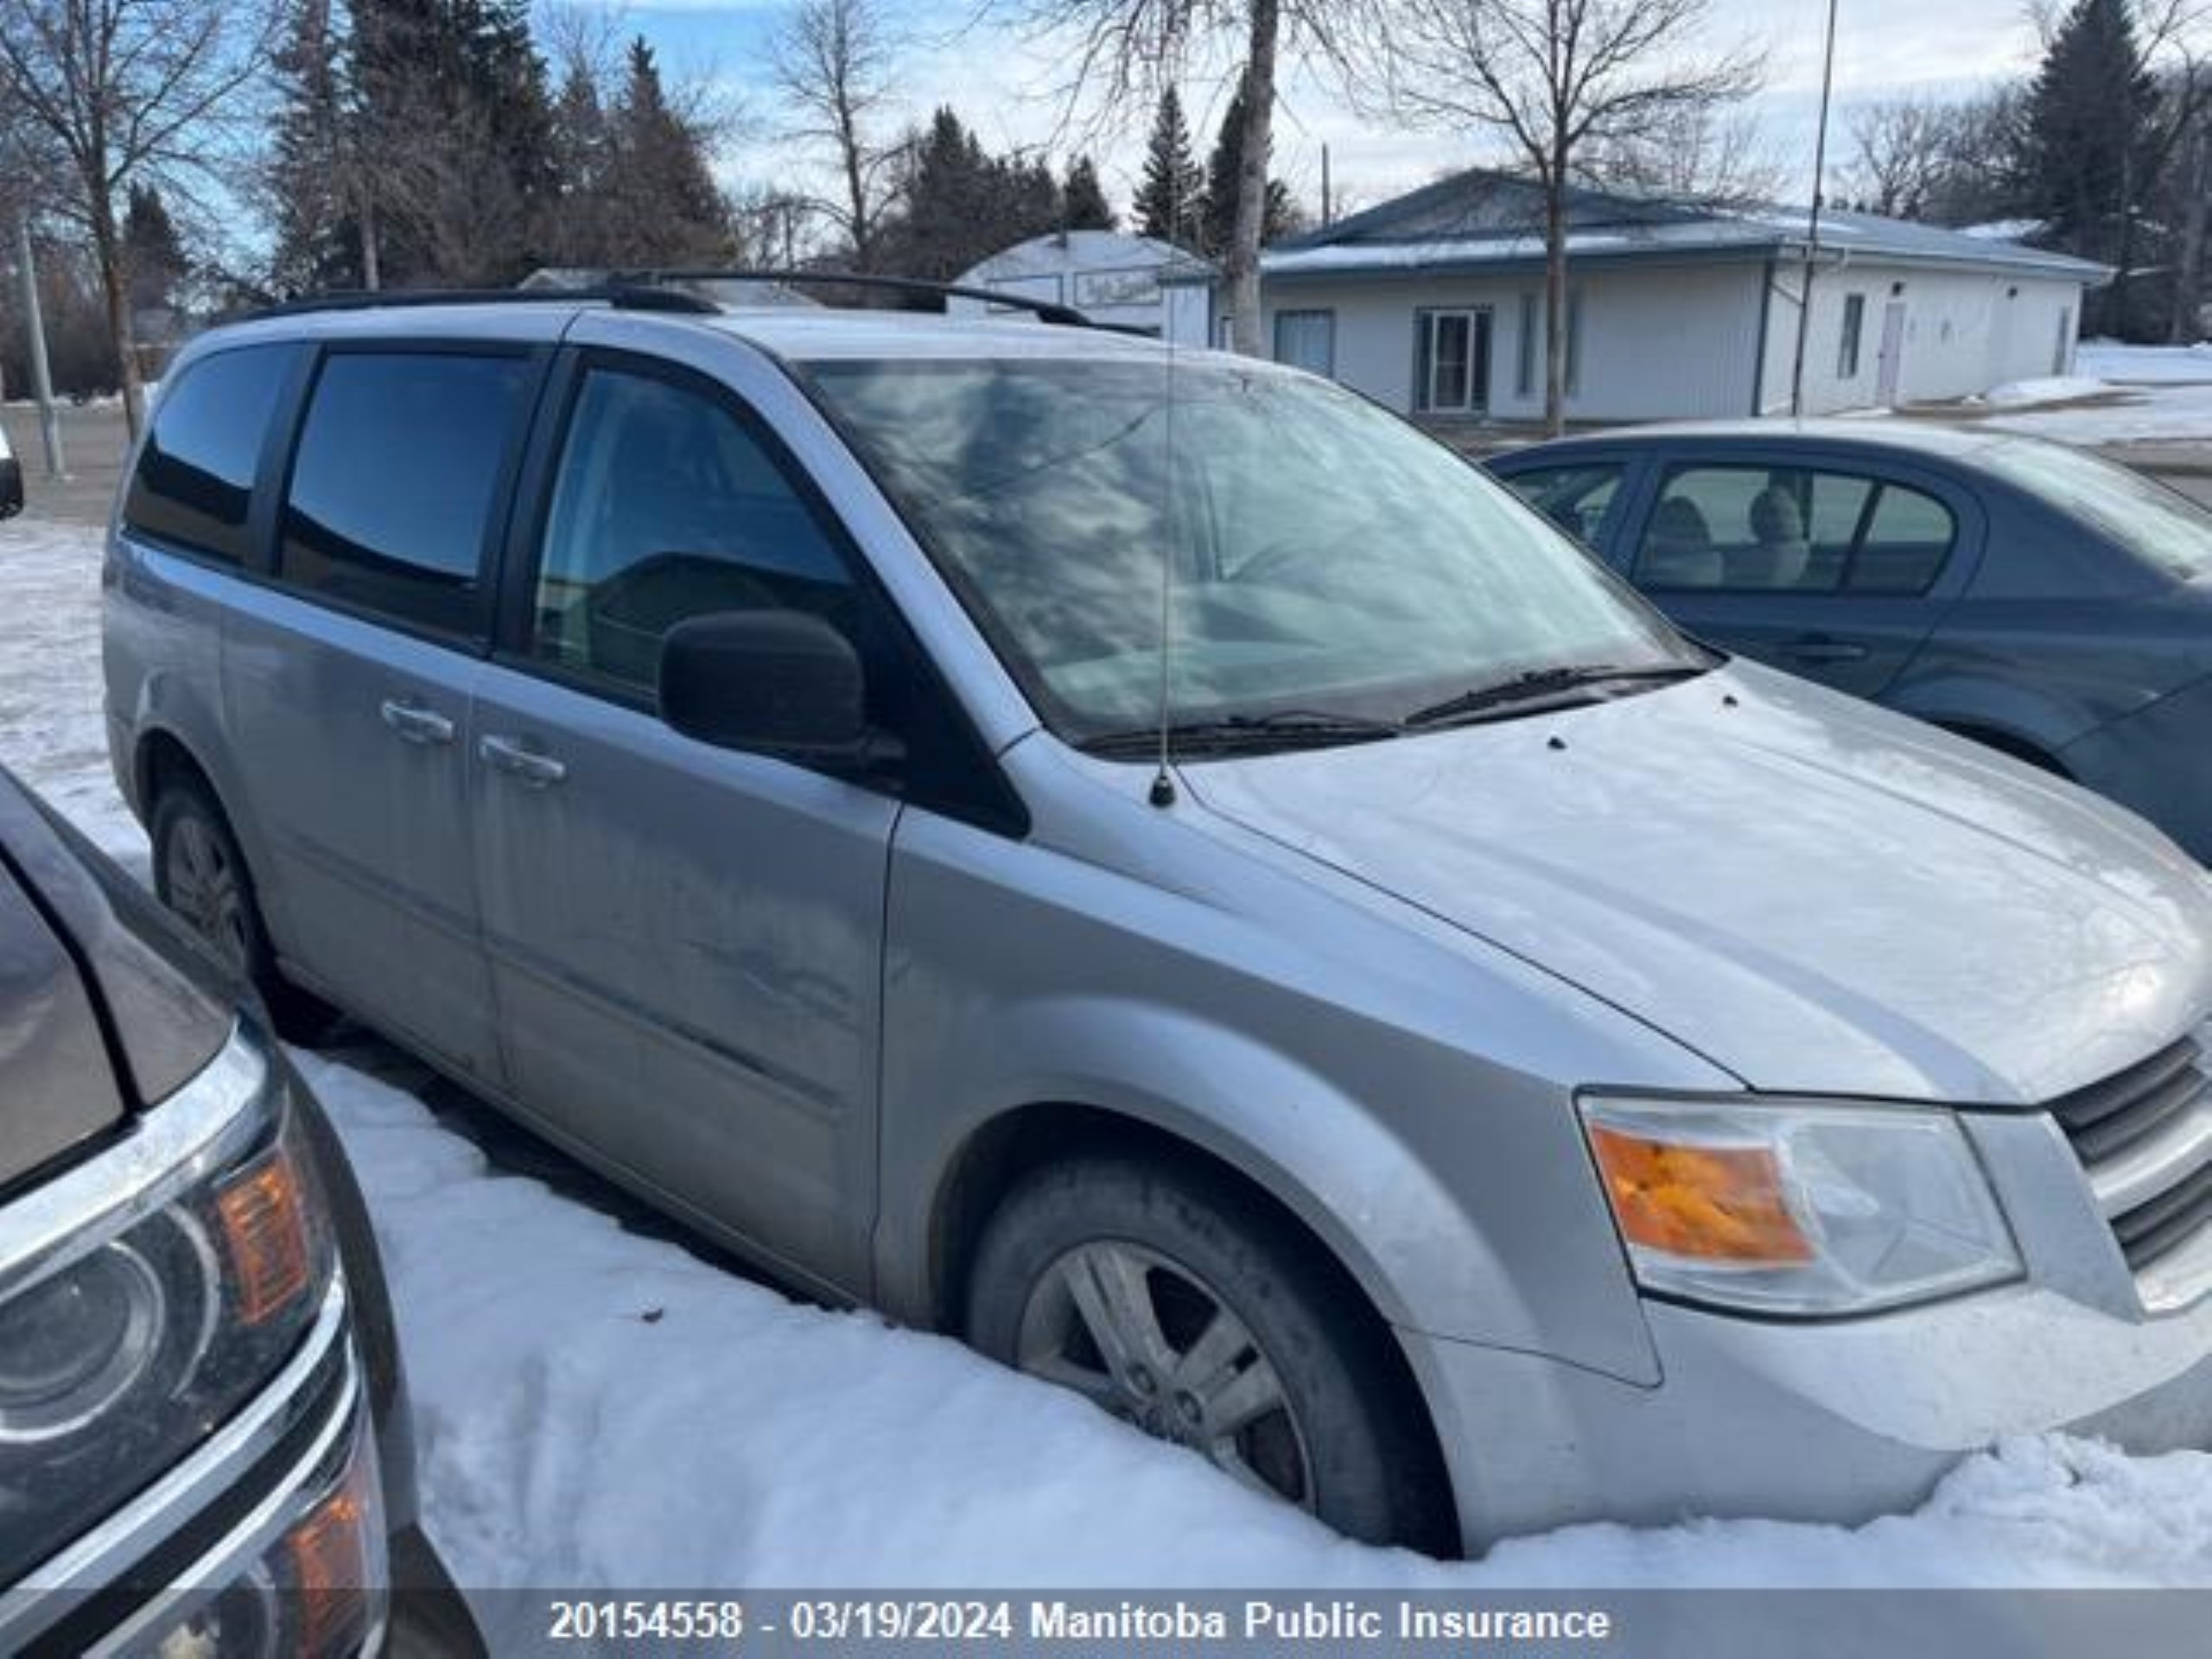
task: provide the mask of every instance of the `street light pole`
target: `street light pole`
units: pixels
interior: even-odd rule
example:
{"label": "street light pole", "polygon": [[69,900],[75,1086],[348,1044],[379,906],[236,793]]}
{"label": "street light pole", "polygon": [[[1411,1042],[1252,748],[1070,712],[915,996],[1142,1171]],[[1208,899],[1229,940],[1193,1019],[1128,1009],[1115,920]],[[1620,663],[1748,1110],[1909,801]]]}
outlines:
{"label": "street light pole", "polygon": [[17,219],[17,261],[22,306],[27,327],[34,393],[39,404],[47,475],[52,480],[67,478],[60,431],[60,413],[54,399],[39,298],[28,213]]}
{"label": "street light pole", "polygon": [[1791,383],[1790,412],[1794,418],[1803,414],[1803,385],[1808,334],[1820,246],[1820,228],[1825,183],[1825,149],[1828,125],[1839,0],[1827,0],[1821,87],[1816,137],[1812,199],[1809,211],[1808,243],[1800,298]]}

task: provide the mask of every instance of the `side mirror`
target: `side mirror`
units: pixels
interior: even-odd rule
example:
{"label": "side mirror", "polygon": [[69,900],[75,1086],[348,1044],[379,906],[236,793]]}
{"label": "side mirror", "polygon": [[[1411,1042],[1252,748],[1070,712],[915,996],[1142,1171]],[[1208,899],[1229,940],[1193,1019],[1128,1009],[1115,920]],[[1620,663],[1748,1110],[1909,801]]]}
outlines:
{"label": "side mirror", "polygon": [[851,764],[866,760],[870,748],[865,712],[865,677],[859,654],[843,635],[817,616],[786,610],[720,612],[686,619],[670,630],[664,639],[658,672],[660,717],[674,730],[702,742],[813,764]]}

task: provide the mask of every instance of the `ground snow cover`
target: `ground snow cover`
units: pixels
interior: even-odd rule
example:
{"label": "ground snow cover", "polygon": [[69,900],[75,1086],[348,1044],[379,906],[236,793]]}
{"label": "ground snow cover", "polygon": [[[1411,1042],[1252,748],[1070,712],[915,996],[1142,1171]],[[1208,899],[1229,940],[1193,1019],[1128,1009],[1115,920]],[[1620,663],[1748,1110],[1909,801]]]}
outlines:
{"label": "ground snow cover", "polygon": [[1988,407],[2004,409],[2030,407],[2075,401],[2107,394],[2112,390],[2103,380],[2087,375],[2040,377],[2005,383],[1990,390],[1981,399]]}
{"label": "ground snow cover", "polygon": [[[1985,404],[1993,411],[1980,424],[2082,445],[2212,440],[2212,346],[2140,346],[2093,340],[2077,347],[2074,375],[2014,383],[1987,393]],[[2008,404],[2004,394],[2018,394]]]}
{"label": "ground snow cover", "polygon": [[[1592,1525],[1502,1544],[1480,1563],[1447,1565],[1350,1544],[1061,1394],[985,1363],[951,1342],[797,1303],[487,1160],[418,1098],[337,1058],[302,1053],[300,1063],[333,1114],[359,1168],[384,1242],[415,1393],[426,1522],[461,1583],[478,1591],[505,1587],[804,1586],[1522,1587],[2212,1585],[2212,1456],[2190,1452],[2141,1460],[2064,1437],[2025,1438],[1963,1463],[1920,1511],[1853,1529],[1751,1521],[1698,1522],[1652,1531]],[[144,843],[113,793],[99,746],[96,535],[21,520],[0,528],[0,759],[141,872]]]}

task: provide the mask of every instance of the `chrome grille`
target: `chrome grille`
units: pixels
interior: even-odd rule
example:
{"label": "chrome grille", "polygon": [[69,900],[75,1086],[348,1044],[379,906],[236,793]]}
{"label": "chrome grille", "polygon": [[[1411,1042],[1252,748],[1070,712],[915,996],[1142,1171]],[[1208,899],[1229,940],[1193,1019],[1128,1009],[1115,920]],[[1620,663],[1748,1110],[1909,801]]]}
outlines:
{"label": "chrome grille", "polygon": [[2198,1040],[2185,1039],[2113,1077],[2054,1102],[2049,1106],[2083,1164],[2091,1189],[2144,1293],[2146,1306],[2161,1307],[2212,1287],[2212,1074]]}

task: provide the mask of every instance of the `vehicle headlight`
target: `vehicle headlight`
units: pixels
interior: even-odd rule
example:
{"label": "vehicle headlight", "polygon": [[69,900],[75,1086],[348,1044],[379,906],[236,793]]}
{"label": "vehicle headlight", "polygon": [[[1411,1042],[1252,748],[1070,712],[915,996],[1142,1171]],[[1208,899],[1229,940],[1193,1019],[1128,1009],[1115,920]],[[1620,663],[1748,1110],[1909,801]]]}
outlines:
{"label": "vehicle headlight", "polygon": [[0,1209],[0,1585],[10,1584],[192,1450],[279,1370],[316,1319],[334,1269],[334,1247],[284,1088],[264,1052],[242,1034],[193,1083],[132,1125],[117,1144]]}
{"label": "vehicle headlight", "polygon": [[1599,1174],[1640,1283],[1649,1290],[1698,1302],[1773,1315],[1815,1317],[1864,1313],[1942,1297],[2018,1276],[2022,1263],[1986,1178],[1954,1114],[1942,1109],[1776,1100],[1745,1102],[1586,1096],[1579,1103]]}

